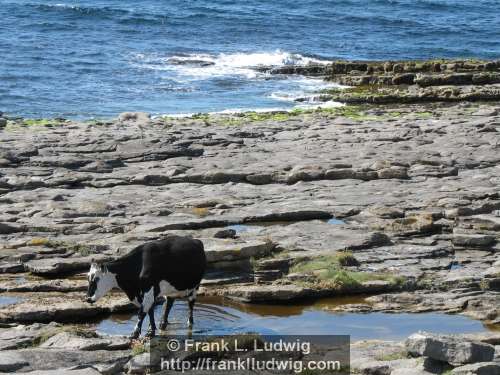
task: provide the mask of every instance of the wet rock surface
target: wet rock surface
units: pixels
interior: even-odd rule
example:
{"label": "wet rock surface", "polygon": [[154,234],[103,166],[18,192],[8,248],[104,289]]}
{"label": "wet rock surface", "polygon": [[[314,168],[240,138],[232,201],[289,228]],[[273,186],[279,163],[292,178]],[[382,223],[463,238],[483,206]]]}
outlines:
{"label": "wet rock surface", "polygon": [[[374,302],[374,309],[385,311],[433,310],[464,313],[492,323],[497,321],[499,291],[498,254],[500,196],[497,187],[499,161],[496,137],[500,119],[499,108],[491,104],[460,104],[454,105],[425,105],[348,108],[288,114],[196,116],[182,119],[160,118],[129,114],[115,121],[79,123],[68,121],[52,126],[24,126],[21,120],[11,120],[0,134],[3,163],[0,169],[2,219],[1,290],[13,293],[81,292],[86,287],[83,278],[71,280],[67,276],[84,272],[91,261],[113,259],[142,243],[172,234],[192,235],[204,241],[211,270],[218,272],[241,272],[241,276],[231,280],[248,280],[249,273],[258,268],[258,285],[237,284],[225,285],[231,278],[217,277],[221,284],[208,283],[202,293],[241,296],[248,302],[288,298],[287,290],[299,298],[346,292],[392,293]],[[314,281],[314,277],[297,271],[295,265],[322,257],[336,257],[340,252],[349,252],[354,259],[351,265],[342,265],[343,270],[359,280],[348,285]],[[0,307],[0,315],[15,320],[11,306]],[[262,268],[258,263],[281,258],[281,264]],[[408,292],[414,299],[403,297]]]}
{"label": "wet rock surface", "polygon": [[[340,61],[329,64],[298,67],[284,67],[276,69],[267,69],[272,74],[293,74],[311,76],[322,76],[334,82],[351,87],[341,89],[327,90],[317,95],[314,99],[325,101],[333,100],[345,103],[415,103],[438,102],[485,101],[489,100],[496,101],[500,98],[500,61],[442,60],[433,61],[400,61],[378,62],[354,62]],[[309,98],[298,98],[297,101],[307,101]]]}
{"label": "wet rock surface", "polygon": [[69,374],[76,375],[85,374],[118,373],[131,356],[129,339],[117,336],[102,336],[86,328],[68,325],[62,325],[54,323],[48,324],[37,324],[30,325],[14,325],[9,328],[0,328],[0,373],[6,373],[17,372],[39,374]]}
{"label": "wet rock surface", "polygon": [[[144,114],[125,114],[118,120],[82,122],[56,121],[29,127],[20,119],[8,119],[0,133],[0,292],[11,300],[0,304],[0,324],[64,323],[81,322],[114,312],[134,310],[121,294],[113,294],[101,303],[91,306],[82,301],[86,285],[84,273],[91,261],[112,259],[145,242],[173,234],[191,235],[204,241],[210,268],[200,294],[219,295],[251,303],[277,302],[346,294],[369,293],[367,305],[342,305],[342,311],[426,312],[431,311],[465,314],[496,328],[500,322],[500,234],[499,155],[500,107],[495,103],[459,103],[451,104],[435,103],[353,107],[261,115],[199,115],[188,118],[150,117]],[[62,340],[70,341],[77,352],[94,352],[87,362],[109,365],[98,352],[114,352],[118,362],[126,357],[104,338],[86,342],[68,336],[59,336],[28,354],[16,353],[34,340],[29,330],[24,333],[5,328],[12,339],[0,339],[2,371],[34,371],[33,363],[48,350],[57,351]],[[466,75],[455,81],[471,89],[478,78],[472,73],[472,85]],[[419,81],[422,89],[433,89],[433,77]],[[394,367],[394,373],[402,373],[412,362],[403,362]],[[399,74],[425,74],[393,66]],[[485,75],[498,67],[483,67]],[[471,373],[490,370],[463,368]]]}
{"label": "wet rock surface", "polygon": [[[1,373],[17,372],[39,374],[111,374],[128,373],[141,374],[150,373],[150,365],[156,366],[155,359],[148,353],[148,342],[130,342],[127,338],[119,336],[108,336],[96,333],[90,328],[83,326],[52,324],[15,325],[11,327],[0,328],[0,359]],[[497,374],[500,364],[499,349],[500,335],[496,334],[438,335],[422,332],[418,332],[402,342],[393,341],[371,340],[358,341],[351,344],[351,373],[357,374]],[[325,358],[325,352],[312,349],[312,358]],[[492,359],[488,361],[479,361],[487,357]],[[285,359],[289,359],[290,353],[286,353]],[[239,357],[247,354],[236,354],[235,358]],[[496,347],[490,342],[497,342]],[[492,350],[497,353],[492,357]],[[468,364],[458,363],[464,361]]]}
{"label": "wet rock surface", "polygon": [[491,345],[483,343],[464,340],[464,338],[457,338],[441,335],[435,335],[427,333],[418,333],[409,337],[406,342],[406,348],[409,354],[416,356],[424,356],[432,359],[449,363],[453,365],[461,365],[480,362],[489,362],[493,360],[495,353],[495,348]]}
{"label": "wet rock surface", "polygon": [[[499,347],[490,345],[486,337],[479,335],[437,335],[425,332],[419,332],[412,335],[404,342],[378,341],[373,340],[356,342],[351,346],[351,371],[355,374],[464,374],[472,375],[477,374],[498,374],[500,369],[499,356],[494,354]],[[495,340],[499,338],[499,334],[491,334],[489,338]],[[480,361],[486,358],[490,361]],[[469,364],[463,364],[464,360]]]}

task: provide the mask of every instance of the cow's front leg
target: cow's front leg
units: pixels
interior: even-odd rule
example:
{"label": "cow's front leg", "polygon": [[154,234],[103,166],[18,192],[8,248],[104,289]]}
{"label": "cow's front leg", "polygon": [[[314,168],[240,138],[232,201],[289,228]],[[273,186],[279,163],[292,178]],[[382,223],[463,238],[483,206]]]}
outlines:
{"label": "cow's front leg", "polygon": [[131,339],[135,339],[139,338],[140,334],[141,334],[142,324],[146,315],[141,306],[138,316],[138,320],[133,332],[130,337]]}
{"label": "cow's front leg", "polygon": [[146,335],[146,337],[153,338],[155,335],[156,327],[155,322],[154,311],[154,307],[155,306],[151,307],[148,313],[149,319],[150,324],[149,329]]}
{"label": "cow's front leg", "polygon": [[175,299],[176,298],[170,297],[166,297],[166,302],[164,303],[164,307],[162,317],[162,319],[160,323],[160,330],[164,330],[167,328],[168,322],[168,317],[171,310],[173,306]]}
{"label": "cow's front leg", "polygon": [[146,311],[149,317],[150,323],[150,328],[145,336],[150,337],[154,337],[156,328],[154,318],[154,308],[156,296],[155,289],[152,285],[144,294],[142,306],[143,311]]}

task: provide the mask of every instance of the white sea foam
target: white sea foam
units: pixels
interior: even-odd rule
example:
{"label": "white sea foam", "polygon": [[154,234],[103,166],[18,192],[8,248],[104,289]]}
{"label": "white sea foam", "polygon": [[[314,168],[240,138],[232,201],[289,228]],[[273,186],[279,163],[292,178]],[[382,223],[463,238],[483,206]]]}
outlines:
{"label": "white sea foam", "polygon": [[323,90],[334,88],[346,88],[349,86],[345,86],[331,82],[327,82],[320,78],[300,77],[295,78],[289,78],[291,91],[276,91],[271,93],[268,97],[275,100],[289,102],[294,102],[299,101],[312,104],[318,104],[322,102],[318,100],[322,89]]}
{"label": "white sea foam", "polygon": [[[262,113],[273,112],[285,112],[290,111],[294,108],[276,107],[271,108],[235,108],[218,111],[207,112],[207,114],[212,115],[228,115],[245,113],[250,112]],[[154,118],[165,116],[176,118],[187,118],[192,117],[200,113],[175,113],[171,114],[169,113],[164,114],[152,116]]]}
{"label": "white sea foam", "polygon": [[249,112],[263,113],[276,112],[286,112],[291,110],[290,108],[278,107],[275,107],[271,108],[236,108],[223,110],[221,111],[211,112],[208,114],[239,114]]}
{"label": "white sea foam", "polygon": [[241,53],[226,54],[222,53],[217,55],[203,54],[194,54],[174,56],[147,55],[141,54],[135,55],[133,64],[140,68],[155,70],[174,71],[179,75],[193,79],[207,79],[215,77],[228,76],[242,76],[243,78],[252,79],[267,75],[258,70],[259,67],[276,67],[288,65],[326,64],[331,61],[313,58],[297,54],[277,50],[273,52]]}
{"label": "white sea foam", "polygon": [[[308,109],[331,108],[335,108],[344,106],[345,104],[339,102],[330,101],[326,102],[313,104],[305,104],[297,105],[293,107],[284,107],[262,108],[236,108],[219,111],[208,112],[207,114],[212,115],[230,115],[246,113],[250,112],[263,113],[290,112],[296,109]],[[152,116],[154,118],[166,116],[173,118],[189,118],[200,114],[198,113],[176,113],[172,114],[164,114]]]}
{"label": "white sea foam", "polygon": [[[318,77],[307,77],[295,75],[283,76],[274,76],[258,68],[265,67],[276,67],[290,65],[326,64],[331,61],[319,59],[277,50],[273,52],[238,53],[228,54],[191,54],[171,56],[167,56],[156,54],[138,54],[134,56],[131,62],[136,68],[165,72],[169,81],[173,81],[183,87],[198,86],[196,82],[227,77],[230,80],[243,80],[253,81],[263,79],[274,79],[281,82],[275,86],[275,91],[263,95],[278,102],[278,106],[273,108],[266,107],[260,108],[230,108],[222,111],[210,112],[210,114],[233,114],[252,111],[259,112],[289,111],[295,108],[313,108],[337,106],[339,103],[323,103],[318,97],[321,90],[341,86],[337,84],[325,81]],[[195,113],[166,114],[172,117],[192,117]],[[279,107],[279,102],[289,102],[285,105]],[[295,102],[299,105],[293,106],[289,104]]]}
{"label": "white sea foam", "polygon": [[336,108],[341,107],[346,105],[344,104],[339,102],[333,101],[327,101],[327,102],[308,104],[301,104],[294,107],[294,108],[303,109],[314,109],[325,108],[323,109],[332,108]]}

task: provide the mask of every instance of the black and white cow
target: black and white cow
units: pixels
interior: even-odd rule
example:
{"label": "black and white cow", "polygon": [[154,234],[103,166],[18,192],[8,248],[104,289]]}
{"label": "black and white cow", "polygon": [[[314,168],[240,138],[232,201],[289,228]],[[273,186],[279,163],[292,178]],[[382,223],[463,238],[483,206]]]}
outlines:
{"label": "black and white cow", "polygon": [[124,291],[130,300],[139,307],[138,322],[131,337],[136,338],[140,336],[143,319],[148,314],[150,322],[150,329],[147,335],[151,337],[155,336],[154,306],[156,298],[161,295],[167,297],[159,329],[164,330],[168,323],[168,316],[174,302],[175,298],[187,297],[189,302],[189,314],[188,323],[191,328],[193,321],[193,310],[198,289],[206,268],[206,259],[203,245],[201,241],[186,237],[170,236],[165,239],[144,244],[136,248],[126,255],[116,260],[101,264],[92,264],[88,276],[89,283],[87,295],[87,302],[94,303],[113,288],[119,288]]}

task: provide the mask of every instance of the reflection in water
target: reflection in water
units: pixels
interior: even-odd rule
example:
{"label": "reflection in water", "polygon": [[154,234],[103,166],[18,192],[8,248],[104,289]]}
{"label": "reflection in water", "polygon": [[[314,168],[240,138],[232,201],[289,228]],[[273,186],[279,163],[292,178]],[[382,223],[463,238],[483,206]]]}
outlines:
{"label": "reflection in water", "polygon": [[224,307],[225,308],[232,308],[244,313],[256,315],[264,317],[268,316],[273,317],[286,317],[304,314],[304,310],[317,310],[332,309],[336,307],[351,304],[365,303],[363,296],[358,295],[353,297],[345,297],[326,298],[312,302],[309,301],[297,302],[288,305],[280,304],[273,305],[267,304],[257,304],[239,303],[231,300],[218,297],[204,297],[203,302]]}
{"label": "reflection in water", "polygon": [[[197,334],[227,334],[253,332],[264,334],[349,334],[353,340],[370,339],[400,340],[419,330],[427,330],[438,333],[462,333],[483,331],[487,329],[479,322],[463,316],[434,313],[410,314],[370,313],[345,313],[333,312],[332,308],[339,305],[364,302],[361,297],[353,298],[343,298],[327,299],[311,304],[277,305],[255,305],[237,303],[217,298],[203,298],[195,307],[195,323],[192,333]],[[97,329],[102,333],[125,335],[131,333],[136,321],[136,315],[115,315],[99,323]],[[171,334],[187,334],[187,324],[188,308],[185,301],[177,301],[171,313],[168,331]],[[158,324],[160,319],[162,307],[157,306],[155,313]]]}

